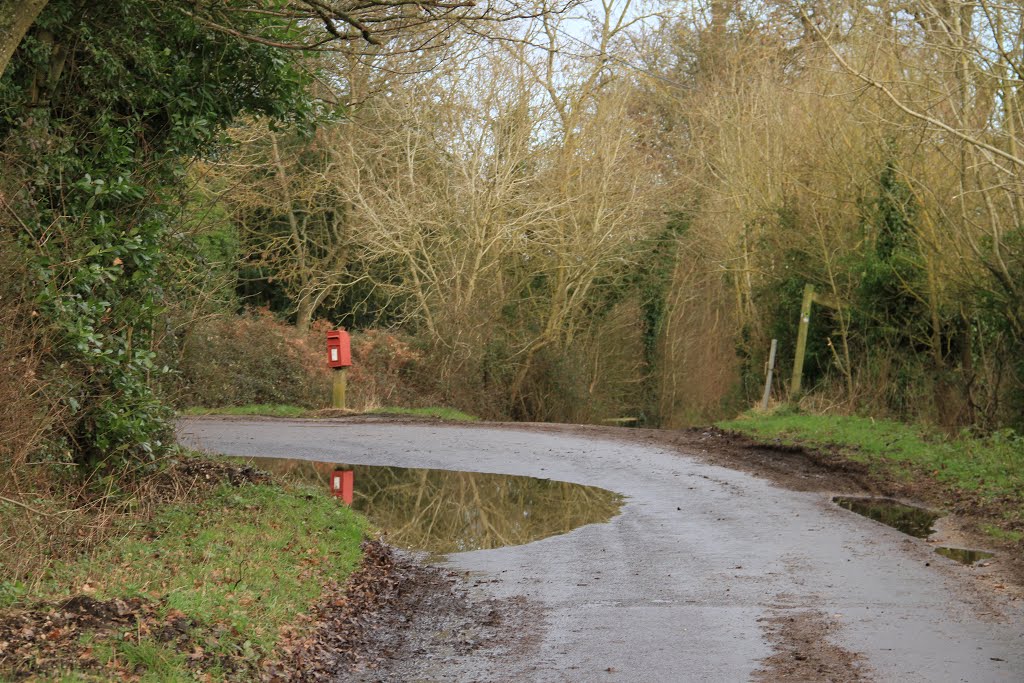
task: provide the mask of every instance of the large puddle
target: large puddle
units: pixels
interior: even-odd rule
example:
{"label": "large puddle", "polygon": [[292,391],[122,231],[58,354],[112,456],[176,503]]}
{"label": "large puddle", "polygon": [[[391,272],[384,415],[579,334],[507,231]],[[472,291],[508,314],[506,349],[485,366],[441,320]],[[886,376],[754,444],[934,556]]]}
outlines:
{"label": "large puddle", "polygon": [[606,489],[538,478],[441,470],[341,464],[289,459],[247,458],[254,466],[275,474],[320,483],[327,489],[330,474],[337,469],[352,470],[354,482],[353,508],[364,514],[384,532],[389,543],[399,547],[441,554],[523,544],[570,531],[583,525],[608,521],[620,511],[622,497]]}

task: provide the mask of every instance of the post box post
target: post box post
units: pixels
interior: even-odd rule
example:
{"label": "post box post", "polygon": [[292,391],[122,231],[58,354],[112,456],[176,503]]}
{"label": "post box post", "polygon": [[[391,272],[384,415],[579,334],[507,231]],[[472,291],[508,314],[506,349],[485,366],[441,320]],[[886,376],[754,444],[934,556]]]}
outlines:
{"label": "post box post", "polygon": [[346,404],[347,381],[348,367],[337,368],[333,371],[332,402],[332,408],[345,410]]}

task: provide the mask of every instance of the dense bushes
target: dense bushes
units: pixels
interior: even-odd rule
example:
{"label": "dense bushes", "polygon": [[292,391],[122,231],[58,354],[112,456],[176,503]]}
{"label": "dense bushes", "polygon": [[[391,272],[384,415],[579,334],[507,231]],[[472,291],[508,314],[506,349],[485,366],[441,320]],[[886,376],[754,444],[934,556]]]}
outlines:
{"label": "dense bushes", "polygon": [[330,397],[330,378],[319,347],[315,348],[310,337],[297,332],[294,327],[279,321],[264,309],[240,316],[222,315],[208,317],[185,329],[179,338],[172,337],[165,339],[162,355],[175,370],[165,383],[165,392],[174,404],[180,407],[204,406],[215,407],[267,403],[291,404],[311,408],[323,407]]}
{"label": "dense bushes", "polygon": [[[153,323],[173,285],[172,274],[159,268],[167,253],[184,248],[176,232],[176,209],[188,160],[212,152],[224,127],[242,113],[261,113],[284,119],[304,110],[303,79],[292,63],[269,45],[239,40],[194,22],[176,3],[153,3],[137,0],[97,3],[50,0],[0,78],[0,160],[4,168],[0,222],[0,246],[18,252],[28,264],[19,281],[33,317],[10,322],[19,330],[37,326],[46,331],[46,352],[40,359],[62,419],[48,434],[52,449],[71,454],[79,464],[152,461],[169,441],[168,412],[153,395],[151,379],[160,372],[153,355]],[[267,26],[267,18],[239,15],[237,29],[257,31]]]}
{"label": "dense bushes", "polygon": [[[441,402],[434,378],[423,352],[415,347],[411,340],[395,333],[379,330],[369,330],[353,335],[352,344],[353,364],[349,377],[349,394],[351,406],[361,410],[392,406],[411,407],[424,407],[436,405]],[[324,338],[321,331],[318,338]]]}

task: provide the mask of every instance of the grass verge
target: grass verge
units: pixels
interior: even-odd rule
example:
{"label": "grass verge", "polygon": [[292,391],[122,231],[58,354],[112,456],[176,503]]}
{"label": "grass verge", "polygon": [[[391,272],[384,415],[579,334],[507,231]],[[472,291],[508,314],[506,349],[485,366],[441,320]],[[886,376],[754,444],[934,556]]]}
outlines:
{"label": "grass verge", "polygon": [[[300,483],[219,484],[197,501],[162,506],[147,520],[125,520],[117,535],[76,560],[53,564],[38,584],[17,596],[14,607],[0,613],[0,641],[7,641],[0,651],[0,680],[25,678],[67,680],[255,680],[262,666],[273,656],[278,637],[300,621],[329,584],[342,582],[358,563],[366,521],[319,488]],[[46,632],[46,637],[23,643],[18,636],[32,630]]]}
{"label": "grass verge", "polygon": [[[316,412],[298,406],[275,404],[252,404],[252,405],[211,408],[201,407],[193,407],[182,410],[181,414],[189,416],[219,415],[240,416],[263,416],[295,418],[316,416]],[[478,417],[463,412],[453,408],[443,407],[410,408],[396,407],[381,407],[369,411],[369,414],[422,417],[426,417],[449,421],[464,422],[479,421]]]}
{"label": "grass verge", "polygon": [[194,407],[183,409],[180,414],[191,416],[214,415],[253,416],[290,417],[304,417],[310,412],[306,409],[298,406],[280,404],[252,404],[241,406],[230,406],[214,408]]}
{"label": "grass verge", "polygon": [[383,407],[372,410],[370,414],[400,415],[424,417],[428,417],[450,421],[471,422],[480,420],[479,418],[456,409],[445,407],[407,408],[397,407]]}
{"label": "grass verge", "polygon": [[893,478],[905,482],[925,477],[937,483],[948,495],[948,500],[964,502],[997,519],[997,525],[989,525],[988,535],[1019,540],[1024,529],[1024,437],[1008,431],[998,432],[984,437],[964,436],[949,438],[927,427],[865,417],[811,415],[779,411],[773,414],[749,413],[736,419],[717,423],[720,428],[740,432],[756,440],[831,450],[853,461],[867,464],[876,476]]}

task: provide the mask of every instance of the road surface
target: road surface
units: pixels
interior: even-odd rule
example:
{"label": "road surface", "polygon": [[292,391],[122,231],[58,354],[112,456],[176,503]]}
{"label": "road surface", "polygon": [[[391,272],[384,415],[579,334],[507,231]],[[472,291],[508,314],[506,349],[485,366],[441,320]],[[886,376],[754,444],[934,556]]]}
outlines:
{"label": "road surface", "polygon": [[935,555],[929,545],[835,506],[824,493],[794,493],[752,476],[654,446],[527,428],[243,419],[193,419],[179,423],[180,442],[213,453],[526,475],[604,487],[627,497],[621,513],[608,523],[594,524],[526,545],[450,555],[447,566],[467,572],[480,583],[477,589],[499,598],[523,596],[536,618],[523,651],[422,664],[417,675],[424,680],[637,681],[736,681],[787,678],[787,660],[809,657],[800,648],[826,647],[818,674],[788,672],[791,678],[894,681],[1024,681],[1024,604],[973,584],[972,570]]}

